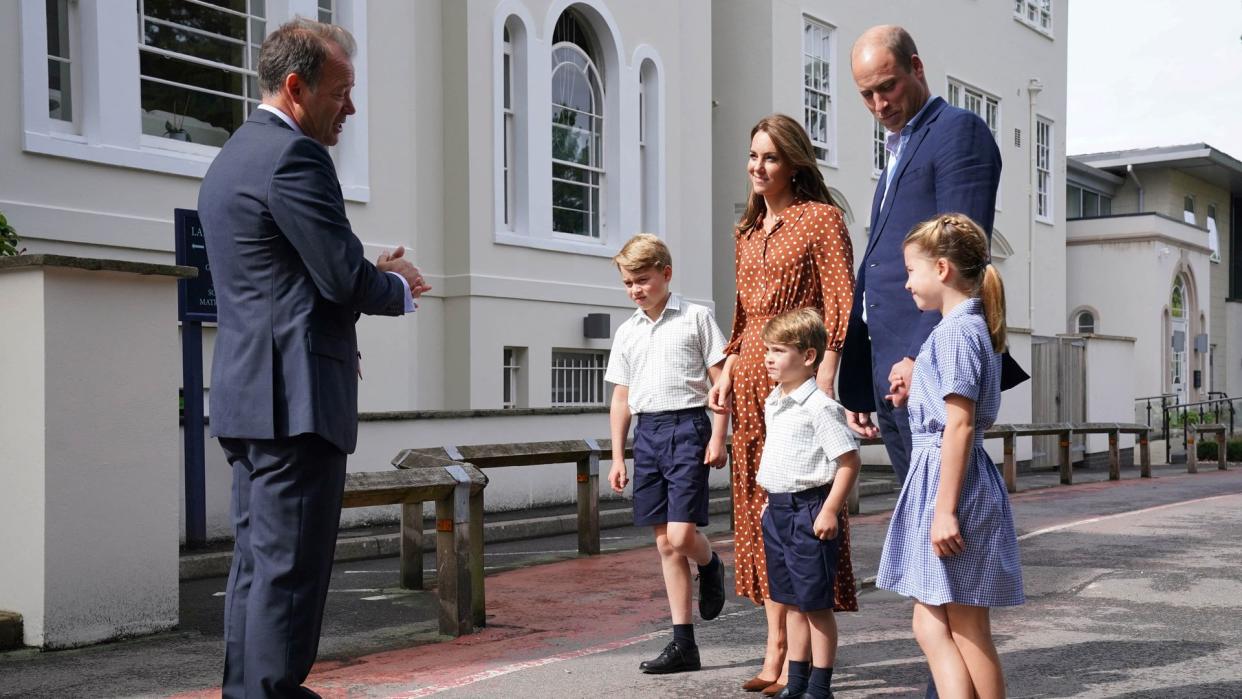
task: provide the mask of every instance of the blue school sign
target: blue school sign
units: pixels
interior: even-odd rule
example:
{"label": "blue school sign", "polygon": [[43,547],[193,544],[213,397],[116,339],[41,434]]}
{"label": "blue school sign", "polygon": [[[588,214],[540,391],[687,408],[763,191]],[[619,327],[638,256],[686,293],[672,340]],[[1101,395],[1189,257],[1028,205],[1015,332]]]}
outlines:
{"label": "blue school sign", "polygon": [[204,403],[201,323],[217,321],[216,299],[202,227],[196,210],[174,209],[176,264],[197,268],[198,278],[178,280],[178,311],[182,326],[181,336],[183,371],[185,472],[184,477],[186,520],[186,544],[191,547],[201,546],[206,540],[205,484]]}
{"label": "blue school sign", "polygon": [[215,293],[201,224],[196,210],[174,208],[176,264],[194,267],[198,270],[197,278],[180,280],[178,298],[179,319],[183,321],[206,322],[216,322],[217,318]]}

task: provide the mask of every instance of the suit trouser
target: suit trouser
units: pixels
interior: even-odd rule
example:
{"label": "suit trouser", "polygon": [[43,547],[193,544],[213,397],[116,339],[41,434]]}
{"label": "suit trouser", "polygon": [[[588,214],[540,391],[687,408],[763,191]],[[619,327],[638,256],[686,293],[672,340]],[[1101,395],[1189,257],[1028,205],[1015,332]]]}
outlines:
{"label": "suit trouser", "polygon": [[893,469],[899,484],[904,483],[909,470],[912,447],[912,437],[906,407],[897,408],[884,398],[889,392],[890,382],[888,378],[893,365],[877,359],[873,352],[872,359],[872,374],[877,423]]}
{"label": "suit trouser", "polygon": [[316,657],[338,529],[347,455],[317,435],[306,435],[270,440],[219,438],[233,470],[232,508],[235,533],[235,548],[225,601],[224,631],[226,647],[222,697],[313,697],[317,695],[302,686]]}

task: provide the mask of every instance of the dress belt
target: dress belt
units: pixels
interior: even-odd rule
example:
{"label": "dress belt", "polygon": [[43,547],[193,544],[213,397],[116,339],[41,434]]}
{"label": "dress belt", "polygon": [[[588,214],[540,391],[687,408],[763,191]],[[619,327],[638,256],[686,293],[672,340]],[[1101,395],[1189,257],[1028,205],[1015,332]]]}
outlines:
{"label": "dress belt", "polygon": [[[933,447],[937,448],[942,445],[943,435],[942,431],[934,432],[916,432],[912,433],[912,445],[914,448],[925,447]],[[983,447],[984,439],[983,435],[977,432],[973,441],[973,447]]]}

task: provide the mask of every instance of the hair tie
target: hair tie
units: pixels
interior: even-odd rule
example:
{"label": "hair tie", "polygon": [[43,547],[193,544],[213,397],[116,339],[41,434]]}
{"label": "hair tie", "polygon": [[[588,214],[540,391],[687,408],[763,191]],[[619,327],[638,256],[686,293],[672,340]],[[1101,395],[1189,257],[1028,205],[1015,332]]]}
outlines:
{"label": "hair tie", "polygon": [[954,223],[952,217],[948,216],[944,216],[941,220],[941,225],[950,225]]}

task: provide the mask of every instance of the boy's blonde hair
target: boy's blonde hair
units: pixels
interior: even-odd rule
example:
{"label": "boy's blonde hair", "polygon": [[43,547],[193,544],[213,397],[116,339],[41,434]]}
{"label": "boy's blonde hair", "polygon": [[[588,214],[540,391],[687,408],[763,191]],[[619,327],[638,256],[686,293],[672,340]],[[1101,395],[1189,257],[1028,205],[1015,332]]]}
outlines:
{"label": "boy's blonde hair", "polygon": [[650,268],[660,271],[672,265],[671,254],[666,244],[655,235],[648,233],[641,233],[634,236],[627,242],[613,259],[618,268],[626,271],[633,272]]}
{"label": "boy's blonde hair", "polygon": [[782,313],[774,317],[766,323],[761,334],[762,340],[769,343],[793,346],[803,352],[809,349],[815,349],[816,355],[813,368],[817,370],[826,350],[827,334],[823,318],[817,310],[807,307]]}

